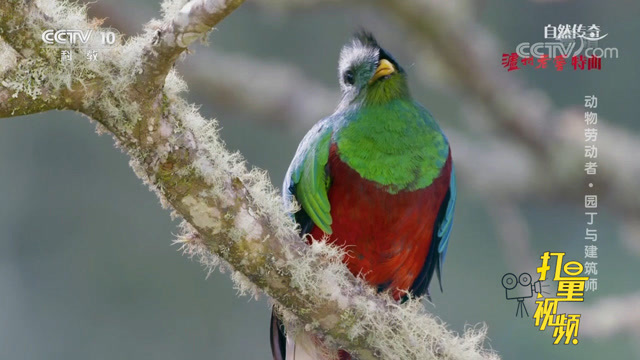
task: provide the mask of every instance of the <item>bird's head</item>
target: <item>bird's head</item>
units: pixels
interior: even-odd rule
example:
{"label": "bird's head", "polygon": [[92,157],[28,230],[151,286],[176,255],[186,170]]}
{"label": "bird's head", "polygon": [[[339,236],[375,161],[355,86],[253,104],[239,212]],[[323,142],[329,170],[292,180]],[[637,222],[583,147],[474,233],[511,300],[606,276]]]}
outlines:
{"label": "bird's head", "polygon": [[409,96],[408,88],[406,80],[406,74],[391,55],[380,47],[373,35],[367,32],[362,31],[355,34],[352,40],[343,47],[340,54],[338,73],[343,97],[341,106],[348,106],[355,103],[360,104],[377,104],[384,103],[397,98]]}

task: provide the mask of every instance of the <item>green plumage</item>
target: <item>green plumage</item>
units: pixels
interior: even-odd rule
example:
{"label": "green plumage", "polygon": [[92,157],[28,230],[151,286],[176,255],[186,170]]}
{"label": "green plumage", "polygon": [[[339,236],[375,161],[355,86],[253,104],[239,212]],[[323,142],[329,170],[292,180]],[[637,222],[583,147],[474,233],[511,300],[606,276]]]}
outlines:
{"label": "green plumage", "polygon": [[438,126],[426,109],[409,99],[402,98],[378,104],[366,104],[356,111],[347,113],[343,125],[334,135],[338,146],[340,158],[364,178],[382,184],[388,192],[393,193],[404,190],[412,191],[429,186],[438,175],[448,156],[448,145]]}
{"label": "green plumage", "polygon": [[312,130],[301,143],[298,151],[302,150],[304,144],[310,145],[304,151],[304,155],[299,165],[291,175],[291,179],[294,184],[303,184],[297,194],[298,200],[307,214],[315,224],[328,234],[332,234],[331,227],[332,220],[330,213],[330,206],[327,194],[329,179],[325,171],[325,167],[327,163],[329,154],[329,147],[332,133],[330,127],[326,127],[320,131],[315,132]]}

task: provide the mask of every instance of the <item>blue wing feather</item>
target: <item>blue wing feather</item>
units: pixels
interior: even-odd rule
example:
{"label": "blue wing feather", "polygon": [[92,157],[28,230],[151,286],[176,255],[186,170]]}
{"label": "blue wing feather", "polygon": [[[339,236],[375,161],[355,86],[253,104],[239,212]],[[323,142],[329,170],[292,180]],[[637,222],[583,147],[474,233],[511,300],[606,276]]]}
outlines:
{"label": "blue wing feather", "polygon": [[453,216],[455,208],[456,198],[456,182],[455,171],[453,163],[451,167],[450,183],[449,190],[450,194],[444,218],[438,229],[438,237],[440,238],[440,242],[438,246],[438,252],[440,255],[439,263],[440,267],[440,272],[445,259],[446,254],[453,222]]}
{"label": "blue wing feather", "polygon": [[456,181],[454,168],[452,163],[451,170],[449,188],[440,208],[434,227],[430,250],[424,264],[419,276],[414,281],[410,290],[416,296],[420,296],[426,293],[430,299],[428,288],[434,272],[436,273],[439,283],[442,292],[442,282],[441,278],[442,268],[446,255],[450,235],[452,227],[456,198]]}

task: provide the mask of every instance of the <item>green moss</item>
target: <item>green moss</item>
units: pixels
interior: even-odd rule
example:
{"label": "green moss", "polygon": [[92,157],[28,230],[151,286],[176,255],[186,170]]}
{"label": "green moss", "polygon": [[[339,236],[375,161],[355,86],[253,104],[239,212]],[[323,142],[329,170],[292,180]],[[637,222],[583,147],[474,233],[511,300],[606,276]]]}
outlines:
{"label": "green moss", "polygon": [[[175,152],[169,153],[165,161],[158,166],[156,174],[156,179],[159,185],[165,188],[172,189],[166,194],[172,194],[173,197],[183,197],[189,193],[196,194],[200,191],[205,189],[201,179],[194,168],[184,163],[188,158],[188,151],[184,150],[187,154],[178,157]],[[183,170],[179,176],[176,173],[177,169],[186,170],[186,174]]]}

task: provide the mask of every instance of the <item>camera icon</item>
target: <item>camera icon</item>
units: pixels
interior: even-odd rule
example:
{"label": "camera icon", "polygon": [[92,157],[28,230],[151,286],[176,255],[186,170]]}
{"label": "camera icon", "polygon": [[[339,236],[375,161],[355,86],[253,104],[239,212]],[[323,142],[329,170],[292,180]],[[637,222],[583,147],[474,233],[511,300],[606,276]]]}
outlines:
{"label": "camera icon", "polygon": [[519,277],[512,273],[505,274],[502,279],[502,285],[505,289],[505,296],[507,300],[517,300],[518,304],[516,314],[516,318],[519,314],[522,318],[525,312],[529,316],[524,303],[524,299],[528,298],[532,298],[534,293],[539,294],[542,292],[542,286],[540,280],[533,282],[530,274],[525,272],[526,273],[521,273]]}

